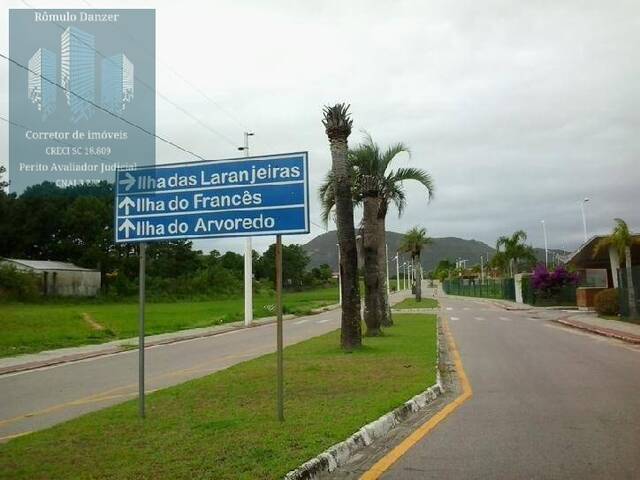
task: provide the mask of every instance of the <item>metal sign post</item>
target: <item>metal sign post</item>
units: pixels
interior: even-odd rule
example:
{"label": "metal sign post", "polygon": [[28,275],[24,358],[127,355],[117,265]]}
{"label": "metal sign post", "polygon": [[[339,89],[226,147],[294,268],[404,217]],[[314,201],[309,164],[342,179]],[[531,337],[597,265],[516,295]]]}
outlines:
{"label": "metal sign post", "polygon": [[282,250],[281,235],[276,235],[275,263],[276,275],[275,280],[276,286],[277,333],[277,415],[279,421],[284,421],[284,415],[283,396],[284,392],[283,377],[283,326],[282,303]]}
{"label": "metal sign post", "polygon": [[158,165],[116,170],[115,187],[114,226],[116,243],[139,243],[140,270],[139,307],[139,415],[145,417],[145,385],[144,334],[145,312],[145,251],[147,242],[206,238],[266,235],[276,235],[277,373],[277,401],[278,419],[283,422],[283,336],[282,313],[282,234],[306,234],[310,232],[308,170],[308,152],[292,153],[237,159]]}
{"label": "metal sign post", "polygon": [[146,259],[146,243],[142,242],[139,246],[139,348],[139,417],[145,418],[145,358],[144,354],[145,344],[145,281]]}

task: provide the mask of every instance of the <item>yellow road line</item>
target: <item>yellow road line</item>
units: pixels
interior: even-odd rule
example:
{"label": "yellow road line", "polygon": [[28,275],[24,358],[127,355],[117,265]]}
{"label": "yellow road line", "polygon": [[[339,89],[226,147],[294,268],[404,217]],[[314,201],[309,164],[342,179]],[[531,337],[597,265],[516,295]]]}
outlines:
{"label": "yellow road line", "polygon": [[[137,395],[137,387],[138,383],[132,383],[103,391],[91,395],[48,407],[41,410],[31,412],[14,417],[0,420],[0,426],[2,426],[19,421],[38,416],[46,415],[61,410],[90,403],[96,403],[124,396]],[[225,360],[232,358],[240,358],[257,353],[261,353],[260,349],[256,349],[237,354],[232,354],[209,360],[195,365],[191,367],[170,372],[151,377],[149,377],[148,381],[164,378],[206,372],[208,369],[203,368],[215,361]],[[114,394],[117,392],[128,389],[136,389],[136,390],[130,393]],[[146,394],[157,390],[149,390],[145,389]]]}
{"label": "yellow road line", "polygon": [[377,462],[366,472],[360,478],[360,480],[374,480],[379,478],[385,472],[410,449],[428,434],[440,423],[464,403],[472,397],[473,393],[472,388],[462,364],[461,358],[452,335],[445,319],[443,319],[443,328],[449,344],[449,350],[452,356],[462,389],[462,393],[458,397],[448,404],[434,416],[429,419],[398,445]]}

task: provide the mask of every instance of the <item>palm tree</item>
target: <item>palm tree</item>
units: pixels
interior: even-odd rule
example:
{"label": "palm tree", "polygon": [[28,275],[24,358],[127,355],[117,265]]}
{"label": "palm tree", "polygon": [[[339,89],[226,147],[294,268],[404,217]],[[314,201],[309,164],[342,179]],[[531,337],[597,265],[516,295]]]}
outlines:
{"label": "palm tree", "polygon": [[357,253],[353,213],[352,190],[352,182],[347,159],[348,145],[347,140],[352,128],[352,120],[348,110],[349,106],[342,104],[337,104],[333,106],[325,106],[323,110],[323,123],[330,145],[332,160],[332,189],[335,195],[337,233],[340,251],[340,268],[342,295],[341,343],[343,349],[350,351],[361,346],[361,326],[359,286],[358,282]]}
{"label": "palm tree", "polygon": [[[619,218],[614,219],[616,224],[610,236],[600,239],[594,249],[594,257],[601,249],[610,247],[617,250],[619,258],[625,258],[625,268],[627,283],[629,314],[631,318],[637,318],[638,314],[633,281],[632,269],[631,246],[634,244],[640,244],[640,240],[633,237],[625,221]],[[618,272],[612,272],[615,276]]]}
{"label": "palm tree", "polygon": [[[499,237],[496,244],[497,255],[499,259],[503,259],[509,266],[511,276],[517,273],[518,267],[518,263],[521,261],[526,261],[535,262],[536,258],[531,246],[525,244],[524,242],[527,238],[527,234],[522,230],[518,230],[508,237],[504,236]],[[502,246],[504,250],[500,250]]]}
{"label": "palm tree", "polygon": [[421,302],[421,281],[422,277],[421,254],[423,248],[432,243],[432,239],[427,236],[425,228],[416,226],[409,230],[404,236],[400,248],[400,250],[410,254],[415,274],[416,280],[415,289],[416,301]]}
{"label": "palm tree", "polygon": [[[353,178],[352,193],[354,203],[363,205],[363,219],[362,223],[365,272],[365,323],[375,330],[375,325],[391,326],[392,322],[386,283],[386,217],[390,204],[394,204],[401,216],[406,204],[406,199],[403,187],[403,181],[414,180],[422,184],[427,190],[427,199],[431,200],[434,190],[433,181],[428,173],[421,169],[413,168],[399,168],[393,171],[390,167],[393,160],[401,153],[409,153],[407,146],[402,143],[393,144],[383,151],[367,133],[362,144],[349,152],[349,164]],[[335,202],[335,194],[332,188],[332,173],[329,172],[319,190],[322,206],[322,217],[326,224]]]}

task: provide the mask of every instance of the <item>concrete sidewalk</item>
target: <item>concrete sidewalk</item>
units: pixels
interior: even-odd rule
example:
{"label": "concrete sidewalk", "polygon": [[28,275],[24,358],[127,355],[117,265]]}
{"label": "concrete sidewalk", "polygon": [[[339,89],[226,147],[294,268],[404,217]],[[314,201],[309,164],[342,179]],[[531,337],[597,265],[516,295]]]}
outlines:
{"label": "concrete sidewalk", "polygon": [[640,344],[640,324],[621,321],[604,319],[591,312],[585,312],[555,320],[557,323],[574,328],[587,331],[601,335],[622,340],[631,343]]}

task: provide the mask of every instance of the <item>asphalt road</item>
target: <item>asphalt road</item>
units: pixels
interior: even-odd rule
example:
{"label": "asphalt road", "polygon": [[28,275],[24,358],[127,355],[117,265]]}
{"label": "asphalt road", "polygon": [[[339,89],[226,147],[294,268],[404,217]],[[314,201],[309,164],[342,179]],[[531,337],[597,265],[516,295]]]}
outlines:
{"label": "asphalt road", "polygon": [[[5,441],[17,435],[45,428],[80,415],[137,397],[138,381],[138,350],[131,351],[30,371],[0,376],[0,441]],[[238,330],[223,334],[152,347],[146,349],[146,392],[164,388],[226,368],[234,364],[275,351],[276,345],[275,324],[271,324]],[[335,310],[315,315],[284,321],[284,338],[286,346],[339,328],[340,310]],[[405,292],[393,296],[395,300],[405,297]]]}
{"label": "asphalt road", "polygon": [[640,347],[558,326],[546,320],[562,314],[557,312],[532,313],[507,311],[476,301],[447,298],[443,302],[442,316],[447,320],[461,354],[463,364],[473,389],[473,397],[447,418],[396,462],[382,478],[387,479],[633,479],[640,479]]}

